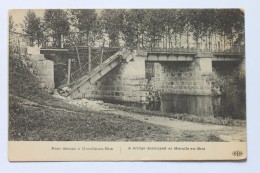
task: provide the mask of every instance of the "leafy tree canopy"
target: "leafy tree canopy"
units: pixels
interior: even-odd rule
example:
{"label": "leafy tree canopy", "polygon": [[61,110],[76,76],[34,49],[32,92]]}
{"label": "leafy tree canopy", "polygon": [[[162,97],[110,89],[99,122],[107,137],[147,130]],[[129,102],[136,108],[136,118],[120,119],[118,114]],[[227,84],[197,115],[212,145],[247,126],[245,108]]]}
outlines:
{"label": "leafy tree canopy", "polygon": [[45,29],[48,31],[48,35],[52,37],[54,42],[54,46],[56,46],[60,47],[61,43],[61,38],[62,34],[64,36],[68,35],[70,29],[70,25],[68,15],[66,11],[65,10],[57,9],[46,9],[44,15],[44,19]]}

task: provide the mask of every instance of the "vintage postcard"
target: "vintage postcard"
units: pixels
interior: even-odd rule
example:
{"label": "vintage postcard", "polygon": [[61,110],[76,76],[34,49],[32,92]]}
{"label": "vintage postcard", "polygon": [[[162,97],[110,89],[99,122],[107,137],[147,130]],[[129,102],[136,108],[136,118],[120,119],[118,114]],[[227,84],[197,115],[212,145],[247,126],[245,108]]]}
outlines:
{"label": "vintage postcard", "polygon": [[10,9],[9,14],[9,135],[9,161],[134,161],[185,160],[243,160],[247,159],[245,69],[245,42],[244,11],[240,9]]}

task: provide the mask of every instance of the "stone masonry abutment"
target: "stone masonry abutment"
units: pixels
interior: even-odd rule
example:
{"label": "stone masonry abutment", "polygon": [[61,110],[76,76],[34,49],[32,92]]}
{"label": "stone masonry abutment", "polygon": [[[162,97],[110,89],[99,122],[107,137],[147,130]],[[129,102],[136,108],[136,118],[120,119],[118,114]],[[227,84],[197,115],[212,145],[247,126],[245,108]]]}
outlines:
{"label": "stone masonry abutment", "polygon": [[146,70],[154,74],[146,74],[151,76],[150,80],[150,84],[153,88],[152,89],[161,93],[167,93],[187,95],[211,95],[211,81],[209,80],[209,76],[212,72],[212,54],[208,53],[199,53],[194,56],[193,61],[162,61],[146,62],[151,65],[147,65],[148,69]]}
{"label": "stone masonry abutment", "polygon": [[134,59],[127,63],[122,63],[118,66],[113,69],[96,82],[91,86],[86,89],[81,97],[89,98],[93,98],[105,100],[109,99],[110,101],[114,100],[115,101],[138,102],[145,102],[146,97],[147,93],[146,86],[147,81],[145,78],[145,58],[142,56],[136,55]]}

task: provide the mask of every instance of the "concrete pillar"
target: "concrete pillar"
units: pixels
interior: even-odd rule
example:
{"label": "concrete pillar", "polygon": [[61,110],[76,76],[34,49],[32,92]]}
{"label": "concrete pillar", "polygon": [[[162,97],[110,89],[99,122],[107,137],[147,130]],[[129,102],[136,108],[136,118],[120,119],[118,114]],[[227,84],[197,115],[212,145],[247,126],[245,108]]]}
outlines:
{"label": "concrete pillar", "polygon": [[145,84],[146,86],[145,71],[145,57],[140,56],[136,55],[134,59],[134,61],[131,61],[127,63],[121,64],[120,69],[122,77],[122,81],[124,89],[124,101],[137,102],[141,102],[145,101],[146,97]]}
{"label": "concrete pillar", "polygon": [[207,52],[198,52],[195,57],[194,61],[195,71],[197,72],[201,72],[203,74],[211,74],[212,72],[212,59],[213,55],[211,53]]}
{"label": "concrete pillar", "polygon": [[132,79],[141,78],[145,78],[145,58],[140,56],[136,56],[134,60],[135,61],[131,61],[122,65],[123,67],[124,65],[124,71],[123,75],[128,78]]}

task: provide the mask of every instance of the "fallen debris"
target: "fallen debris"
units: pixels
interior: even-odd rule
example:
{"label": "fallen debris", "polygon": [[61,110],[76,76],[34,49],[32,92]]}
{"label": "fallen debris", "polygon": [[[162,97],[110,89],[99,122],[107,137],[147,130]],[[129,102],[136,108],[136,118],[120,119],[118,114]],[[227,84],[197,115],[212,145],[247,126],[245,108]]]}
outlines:
{"label": "fallen debris", "polygon": [[88,109],[101,111],[108,110],[112,110],[107,106],[106,106],[104,102],[99,100],[90,100],[85,98],[81,99],[73,99],[65,97],[61,91],[62,90],[55,89],[53,93],[53,97],[66,101],[69,104],[74,105],[79,107],[83,107]]}
{"label": "fallen debris", "polygon": [[84,98],[82,99],[74,99],[67,102],[70,104],[72,104],[80,107],[84,107],[92,110],[98,110],[100,111],[105,110],[109,110],[109,108],[102,103],[104,103],[103,101],[95,100],[89,100]]}

